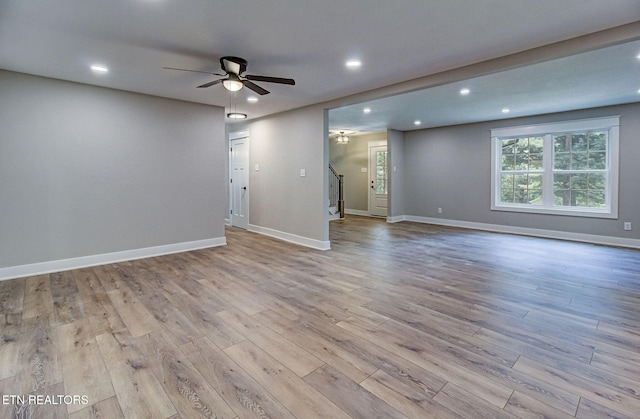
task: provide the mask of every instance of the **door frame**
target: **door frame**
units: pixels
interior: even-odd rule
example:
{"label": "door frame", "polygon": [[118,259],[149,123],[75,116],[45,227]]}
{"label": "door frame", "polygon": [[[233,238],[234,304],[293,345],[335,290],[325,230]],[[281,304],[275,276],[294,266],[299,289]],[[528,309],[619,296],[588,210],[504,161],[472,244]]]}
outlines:
{"label": "door frame", "polygon": [[247,153],[246,154],[246,173],[247,187],[246,202],[247,206],[246,211],[246,220],[247,224],[246,229],[249,225],[249,212],[250,206],[249,202],[250,196],[249,178],[250,168],[250,139],[248,130],[240,130],[242,131],[228,132],[228,172],[229,170],[228,176],[229,182],[227,183],[228,187],[228,212],[229,220],[228,225],[233,226],[233,218],[232,213],[233,209],[233,196],[234,190],[231,181],[233,178],[233,157],[232,153],[233,141],[244,139],[245,140]]}
{"label": "door frame", "polygon": [[[388,217],[389,211],[389,161],[388,144],[387,140],[380,140],[378,141],[369,141],[367,146],[368,172],[367,189],[368,199],[368,203],[367,201],[369,215],[379,217]],[[372,165],[373,163],[371,157],[372,148],[381,147],[384,146],[387,153],[387,157],[386,161],[387,167],[387,195],[386,193],[387,200],[386,215],[382,215],[372,214],[372,210],[371,206],[372,202],[371,183],[372,179],[376,180],[375,179],[375,170],[372,170]]]}

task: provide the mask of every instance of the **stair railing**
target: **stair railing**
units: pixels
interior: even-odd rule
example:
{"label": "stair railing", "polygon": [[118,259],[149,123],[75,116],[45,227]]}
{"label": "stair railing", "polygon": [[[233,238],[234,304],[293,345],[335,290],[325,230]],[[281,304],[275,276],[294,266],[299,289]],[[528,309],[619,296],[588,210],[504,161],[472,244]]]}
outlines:
{"label": "stair railing", "polygon": [[344,175],[339,175],[330,163],[329,166],[329,207],[336,207],[341,219],[345,218],[344,197]]}

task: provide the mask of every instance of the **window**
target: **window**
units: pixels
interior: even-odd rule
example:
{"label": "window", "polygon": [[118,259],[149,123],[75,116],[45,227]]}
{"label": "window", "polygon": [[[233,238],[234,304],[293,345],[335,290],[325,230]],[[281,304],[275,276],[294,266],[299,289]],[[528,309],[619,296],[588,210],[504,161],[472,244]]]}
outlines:
{"label": "window", "polygon": [[617,218],[618,148],[619,116],[584,120],[495,129],[491,130],[492,152],[492,189],[491,210],[498,210],[610,218]]}
{"label": "window", "polygon": [[388,179],[387,172],[387,151],[375,151],[375,177],[376,175],[375,184],[375,194],[387,194],[388,187],[387,186]]}

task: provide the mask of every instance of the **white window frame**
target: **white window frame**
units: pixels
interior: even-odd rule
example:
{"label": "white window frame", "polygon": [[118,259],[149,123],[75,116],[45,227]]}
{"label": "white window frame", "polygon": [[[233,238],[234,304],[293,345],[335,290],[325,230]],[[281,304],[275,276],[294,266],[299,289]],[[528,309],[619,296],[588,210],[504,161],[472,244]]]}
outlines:
{"label": "white window frame", "polygon": [[[619,116],[606,117],[521,126],[491,129],[491,210],[586,217],[618,219],[618,188],[619,166]],[[552,135],[557,134],[594,130],[608,131],[608,146],[607,150],[608,166],[606,194],[606,203],[604,208],[569,207],[553,206],[553,144]],[[543,137],[545,142],[543,149],[543,201],[547,204],[539,205],[504,203],[500,202],[501,169],[501,148],[499,144],[501,139],[512,137],[535,137]]]}

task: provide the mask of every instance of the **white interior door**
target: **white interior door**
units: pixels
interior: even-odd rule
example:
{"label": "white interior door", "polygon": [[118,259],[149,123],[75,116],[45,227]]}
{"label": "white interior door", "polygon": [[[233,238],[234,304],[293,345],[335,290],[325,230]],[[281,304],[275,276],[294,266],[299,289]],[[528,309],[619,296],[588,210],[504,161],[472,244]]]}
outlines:
{"label": "white interior door", "polygon": [[248,202],[249,196],[248,183],[248,136],[236,138],[230,140],[230,207],[231,225],[240,228],[246,229],[248,225]]}
{"label": "white interior door", "polygon": [[373,145],[369,144],[369,211],[370,215],[387,217],[388,213],[388,181],[387,148],[386,144],[382,145]]}

